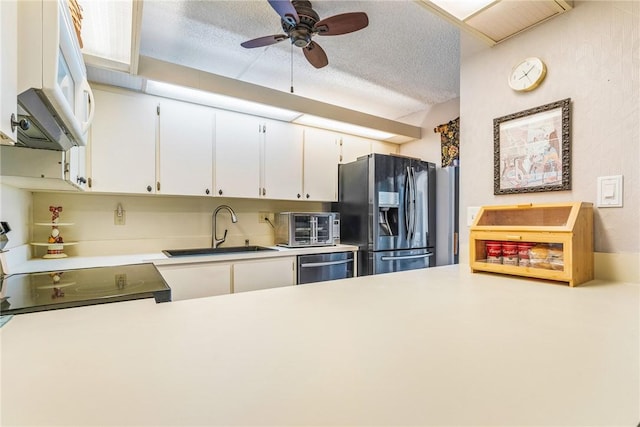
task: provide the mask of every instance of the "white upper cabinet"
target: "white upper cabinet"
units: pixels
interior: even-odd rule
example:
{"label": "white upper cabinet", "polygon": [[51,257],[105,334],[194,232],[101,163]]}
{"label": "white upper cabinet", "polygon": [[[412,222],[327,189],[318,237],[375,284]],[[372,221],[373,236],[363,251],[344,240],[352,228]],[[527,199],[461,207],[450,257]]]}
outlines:
{"label": "white upper cabinet", "polygon": [[271,120],[265,120],[265,126],[262,143],[261,182],[261,196],[268,199],[297,200],[302,198],[303,152],[303,128],[297,125]]}
{"label": "white upper cabinet", "polygon": [[73,146],[66,152],[66,156],[68,171],[68,178],[73,184],[78,186],[81,190],[87,190],[87,175],[86,160],[87,158],[85,146]]}
{"label": "white upper cabinet", "polygon": [[159,110],[159,160],[157,193],[161,194],[184,195],[208,195],[212,193],[213,177],[213,147],[215,110],[211,108],[189,103],[163,99],[160,103]]}
{"label": "white upper cabinet", "polygon": [[340,163],[349,163],[355,161],[359,157],[367,155],[371,153],[392,154],[397,154],[398,149],[398,145],[391,143],[350,135],[342,135],[340,142]]}
{"label": "white upper cabinet", "polygon": [[1,0],[0,5],[0,122],[0,144],[12,145],[16,142],[17,136],[16,128],[12,129],[11,122],[12,114],[17,121],[17,48],[18,44],[17,37],[17,1],[13,0]]}
{"label": "white upper cabinet", "polygon": [[334,132],[313,128],[305,128],[304,133],[303,188],[303,199],[311,201],[337,201],[337,182],[339,155],[338,143],[340,135]]}
{"label": "white upper cabinet", "polygon": [[215,195],[225,197],[233,197],[256,198],[260,196],[260,137],[263,125],[257,117],[225,111],[217,111],[215,123],[214,179],[215,187]]}
{"label": "white upper cabinet", "polygon": [[349,163],[355,161],[359,157],[367,155],[371,153],[372,143],[374,141],[366,138],[348,135],[343,135],[340,140],[340,163]]}
{"label": "white upper cabinet", "polygon": [[155,193],[156,177],[156,150],[157,102],[154,98],[133,93],[113,92],[94,89],[95,105],[96,110],[91,130],[90,157],[90,188],[94,191],[124,193]]}

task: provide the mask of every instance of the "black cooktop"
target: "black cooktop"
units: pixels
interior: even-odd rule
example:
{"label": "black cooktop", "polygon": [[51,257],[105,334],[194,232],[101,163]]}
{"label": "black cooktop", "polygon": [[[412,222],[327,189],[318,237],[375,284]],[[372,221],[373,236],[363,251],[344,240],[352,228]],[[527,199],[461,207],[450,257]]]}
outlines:
{"label": "black cooktop", "polygon": [[171,302],[171,290],[154,265],[150,263],[126,265],[62,270],[8,275],[0,278],[0,315],[17,314],[122,301],[146,298],[155,298],[156,302]]}

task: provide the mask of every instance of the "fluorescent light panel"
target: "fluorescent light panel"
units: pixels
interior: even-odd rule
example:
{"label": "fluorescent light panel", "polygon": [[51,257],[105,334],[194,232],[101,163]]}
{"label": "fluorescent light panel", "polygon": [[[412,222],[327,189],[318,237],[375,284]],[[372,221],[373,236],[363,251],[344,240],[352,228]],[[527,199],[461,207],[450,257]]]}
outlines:
{"label": "fluorescent light panel", "polygon": [[306,113],[293,121],[294,123],[337,131],[379,140],[386,140],[396,136],[395,134],[364,127],[347,123],[337,121],[320,117],[307,114]]}
{"label": "fluorescent light panel", "polygon": [[430,0],[431,2],[455,17],[463,22],[467,18],[496,0]]}
{"label": "fluorescent light panel", "polygon": [[146,84],[146,93],[155,95],[218,108],[289,122],[299,117],[302,113],[268,105],[226,96],[200,90],[184,87],[162,82],[148,80]]}
{"label": "fluorescent light panel", "polygon": [[132,15],[133,5],[131,0],[106,1],[102,0],[80,0],[83,16],[82,33],[83,45],[82,52],[97,57],[129,65],[131,61],[131,47]]}
{"label": "fluorescent light panel", "polygon": [[147,79],[145,92],[149,94],[238,112],[277,120],[326,129],[379,140],[386,140],[396,136],[395,134],[315,116],[281,108],[195,89]]}

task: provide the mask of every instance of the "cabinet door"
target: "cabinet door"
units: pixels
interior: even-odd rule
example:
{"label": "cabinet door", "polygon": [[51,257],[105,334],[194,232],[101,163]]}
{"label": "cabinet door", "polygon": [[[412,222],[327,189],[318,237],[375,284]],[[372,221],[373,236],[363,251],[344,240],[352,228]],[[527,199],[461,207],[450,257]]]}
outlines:
{"label": "cabinet door", "polygon": [[91,170],[91,190],[101,192],[136,193],[155,193],[156,149],[156,128],[157,118],[155,98],[137,94],[127,94],[98,90],[94,90],[95,106],[95,114],[91,130],[90,156]]}
{"label": "cabinet door", "polygon": [[211,194],[213,179],[213,139],[215,110],[208,107],[171,100],[162,100],[160,104],[159,127],[159,184],[156,191],[161,194],[186,195],[206,195]]}
{"label": "cabinet door", "polygon": [[222,263],[206,263],[204,264],[164,265],[158,265],[157,268],[171,289],[172,301],[206,297],[227,294],[231,293],[231,265]]}
{"label": "cabinet door", "polygon": [[18,44],[17,39],[17,1],[8,1],[2,0],[0,4],[0,105],[0,144],[14,145],[17,137],[17,132],[11,129],[11,115],[14,114],[17,121],[17,48]]}
{"label": "cabinet door", "polygon": [[271,199],[296,200],[301,198],[302,190],[303,128],[297,125],[275,121],[265,121],[266,129],[264,133],[263,150],[262,196]]}
{"label": "cabinet door", "polygon": [[372,152],[372,144],[375,140],[349,135],[345,135],[340,138],[340,163],[349,163],[355,161],[359,157],[367,155]]}
{"label": "cabinet door", "polygon": [[73,146],[66,153],[66,160],[68,164],[68,180],[79,187],[84,190],[87,188],[86,153],[86,147],[82,146]]}
{"label": "cabinet door", "polygon": [[254,261],[238,262],[233,265],[233,291],[234,293],[286,286],[295,285],[295,257],[286,257],[266,260]]}
{"label": "cabinet door", "polygon": [[339,135],[333,132],[311,128],[307,128],[304,132],[304,139],[303,184],[304,192],[303,197],[305,200],[320,201],[337,201],[337,181],[339,154],[338,149],[338,143]]}
{"label": "cabinet door", "polygon": [[214,157],[215,195],[226,197],[240,197],[257,198],[260,194],[260,150],[259,143],[260,139],[261,121],[256,117],[224,111],[216,111],[215,128],[215,150]]}

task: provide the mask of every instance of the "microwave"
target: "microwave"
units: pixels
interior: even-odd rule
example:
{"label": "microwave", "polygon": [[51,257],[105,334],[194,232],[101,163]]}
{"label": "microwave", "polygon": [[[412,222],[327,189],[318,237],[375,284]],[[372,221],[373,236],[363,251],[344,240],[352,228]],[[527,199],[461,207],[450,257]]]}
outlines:
{"label": "microwave", "polygon": [[94,111],[93,96],[87,77],[87,72],[73,24],[67,0],[32,0],[18,2],[18,40],[20,44],[18,51],[18,118],[30,124],[18,128],[18,144],[29,147],[65,151],[74,146],[85,146]]}
{"label": "microwave", "polygon": [[293,212],[281,212],[276,219],[275,236],[275,243],[280,246],[290,247],[325,246],[332,246],[340,243],[340,221],[338,213],[315,213]]}

